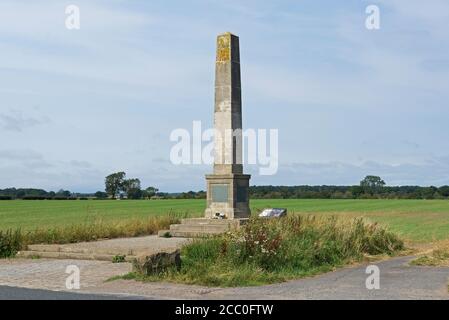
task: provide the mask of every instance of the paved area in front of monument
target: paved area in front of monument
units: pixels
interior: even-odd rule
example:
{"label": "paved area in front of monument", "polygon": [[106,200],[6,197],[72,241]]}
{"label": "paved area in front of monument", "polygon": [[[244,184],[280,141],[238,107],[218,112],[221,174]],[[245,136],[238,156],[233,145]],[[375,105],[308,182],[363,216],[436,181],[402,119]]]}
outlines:
{"label": "paved area in front of monument", "polygon": [[[0,286],[8,286],[66,291],[65,280],[68,275],[65,272],[66,267],[73,264],[79,266],[81,271],[81,289],[71,291],[99,295],[110,294],[114,297],[142,297],[150,299],[325,299],[449,299],[448,288],[449,268],[422,267],[408,266],[411,257],[400,257],[376,263],[380,270],[380,290],[367,290],[365,284],[367,276],[365,266],[350,267],[311,278],[296,280],[278,284],[256,287],[230,288],[212,288],[164,283],[146,283],[123,280],[104,282],[114,275],[125,274],[131,270],[131,265],[127,263],[117,264],[101,261],[25,259],[0,260]],[[0,287],[0,296],[2,291]]]}
{"label": "paved area in front of monument", "polygon": [[155,236],[145,236],[141,237],[123,238],[97,241],[68,244],[61,245],[57,244],[51,245],[32,245],[28,246],[28,250],[19,253],[18,257],[31,257],[38,256],[43,258],[78,259],[87,259],[112,261],[113,256],[122,255],[132,257],[157,253],[157,252],[172,251],[177,249],[190,240],[186,238],[166,238]]}

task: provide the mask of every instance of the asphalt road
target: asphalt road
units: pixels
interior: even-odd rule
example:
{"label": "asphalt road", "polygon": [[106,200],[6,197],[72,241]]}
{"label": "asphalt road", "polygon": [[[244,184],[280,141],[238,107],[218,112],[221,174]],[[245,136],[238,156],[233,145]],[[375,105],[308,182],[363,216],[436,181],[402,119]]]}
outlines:
{"label": "asphalt road", "polygon": [[[128,280],[104,281],[114,273],[127,271],[129,266],[107,262],[50,260],[22,260],[16,259],[0,262],[0,299],[76,300],[137,299],[186,299],[205,300],[228,299],[235,300],[258,299],[306,299],[352,299],[361,300],[384,299],[389,300],[418,299],[449,299],[448,287],[449,267],[424,267],[412,266],[408,263],[414,257],[400,257],[374,263],[380,272],[380,288],[371,290],[366,287],[367,274],[366,265],[348,267],[314,277],[290,281],[283,283],[254,287],[226,288],[215,288],[159,282],[139,282]],[[65,291],[66,264],[78,263],[81,269],[81,283],[83,288],[77,293]]]}
{"label": "asphalt road", "polygon": [[449,267],[422,267],[408,265],[414,257],[399,257],[371,264],[378,267],[380,274],[379,289],[368,289],[365,282],[369,276],[366,265],[341,269],[314,277],[291,281],[284,283],[260,287],[242,288],[232,288],[227,290],[226,294],[237,299],[262,297],[270,299],[342,300],[425,300],[429,299],[436,300],[444,300],[449,299],[448,287]]}
{"label": "asphalt road", "polygon": [[234,300],[257,299],[275,300],[280,299],[317,300],[400,300],[414,299],[418,300],[433,299],[449,299],[448,287],[449,267],[426,267],[410,266],[408,262],[415,257],[399,257],[371,264],[377,266],[380,273],[379,289],[368,289],[365,282],[369,276],[367,272],[367,265],[353,266],[313,277],[285,282],[277,284],[254,287],[226,288],[209,288],[198,286],[191,286],[167,283],[141,283],[133,281],[120,280],[105,283],[96,288],[96,292],[116,292],[134,294],[157,299],[229,299]]}
{"label": "asphalt road", "polygon": [[123,296],[115,295],[95,294],[73,293],[47,290],[22,288],[5,286],[0,286],[0,300],[125,300],[140,300],[146,298],[135,296]]}

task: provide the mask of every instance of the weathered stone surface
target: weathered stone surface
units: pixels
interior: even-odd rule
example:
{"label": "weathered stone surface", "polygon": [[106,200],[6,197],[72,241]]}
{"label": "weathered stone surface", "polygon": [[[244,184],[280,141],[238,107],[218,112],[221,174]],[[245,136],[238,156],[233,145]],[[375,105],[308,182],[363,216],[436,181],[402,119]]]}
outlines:
{"label": "weathered stone surface", "polygon": [[172,251],[180,248],[189,241],[188,239],[159,237],[154,235],[152,236],[114,239],[90,242],[86,242],[60,245],[29,245],[27,250],[19,252],[18,256],[25,258],[34,258],[36,257],[58,259],[73,259],[92,260],[111,261],[116,256],[125,256],[125,261],[131,261],[136,257],[153,254],[157,252],[163,252]]}
{"label": "weathered stone surface", "polygon": [[150,255],[146,255],[140,256],[136,258],[132,261],[133,267],[133,271],[145,275],[152,275],[160,273],[166,270],[171,267],[181,268],[180,249],[177,250],[164,252],[160,252]]}
{"label": "weathered stone surface", "polygon": [[[186,219],[182,219],[180,224],[175,224],[170,226],[169,232],[172,237],[189,238],[207,237],[228,232],[237,229],[242,225],[246,223],[248,219],[225,219],[193,218]],[[160,233],[161,237],[166,231],[165,231]]]}
{"label": "weathered stone surface", "polygon": [[158,233],[158,237],[167,238],[169,238],[173,236],[170,234],[170,230],[159,230]]}
{"label": "weathered stone surface", "polygon": [[[248,218],[250,214],[248,189],[250,176],[243,174],[242,151],[242,111],[239,38],[231,33],[225,33],[217,37],[217,49],[215,75],[215,107],[214,111],[215,149],[214,173],[206,176],[207,186],[207,208],[205,212],[206,219],[220,216],[232,219]],[[225,187],[227,192],[222,192]]]}

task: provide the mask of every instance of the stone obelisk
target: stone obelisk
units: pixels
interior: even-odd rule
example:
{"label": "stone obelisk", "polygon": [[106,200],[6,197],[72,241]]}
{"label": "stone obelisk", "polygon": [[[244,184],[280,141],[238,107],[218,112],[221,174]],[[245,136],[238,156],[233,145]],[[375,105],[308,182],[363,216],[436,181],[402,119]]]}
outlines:
{"label": "stone obelisk", "polygon": [[243,174],[242,151],[242,109],[239,38],[231,33],[225,33],[217,37],[217,44],[215,78],[215,98],[214,121],[215,136],[214,141],[215,145],[214,174],[206,175],[207,187],[207,208],[205,212],[206,218],[218,218],[235,219],[248,218],[250,214],[249,201],[249,183],[250,175]]}

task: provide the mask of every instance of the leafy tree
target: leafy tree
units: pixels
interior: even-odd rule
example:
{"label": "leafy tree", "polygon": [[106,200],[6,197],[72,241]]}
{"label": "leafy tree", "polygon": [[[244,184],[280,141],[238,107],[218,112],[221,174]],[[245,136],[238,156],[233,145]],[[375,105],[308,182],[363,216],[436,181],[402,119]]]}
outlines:
{"label": "leafy tree", "polygon": [[121,190],[123,190],[126,174],[125,172],[118,172],[108,175],[105,179],[105,189],[106,193],[112,197],[114,200]]}
{"label": "leafy tree", "polygon": [[[27,193],[23,190],[19,190],[18,192],[17,190],[16,197],[20,199],[24,197],[26,194]],[[55,194],[51,195],[54,196],[54,195]]]}
{"label": "leafy tree", "polygon": [[351,187],[350,191],[352,194],[354,198],[359,198],[363,193],[363,187],[359,186],[354,186],[352,187]]}
{"label": "leafy tree", "polygon": [[71,196],[71,192],[66,190],[60,189],[56,194],[56,195],[54,196],[59,197],[67,198]]}
{"label": "leafy tree", "polygon": [[154,187],[150,187],[152,186],[149,187],[145,189],[145,193],[147,198],[150,198],[156,195],[159,191],[159,189]]}
{"label": "leafy tree", "polygon": [[422,194],[422,196],[421,197],[425,199],[434,199],[436,194],[437,194],[438,190],[439,189],[433,186],[429,186],[431,187],[423,187],[421,192]]}
{"label": "leafy tree", "polygon": [[369,194],[373,195],[381,192],[386,183],[378,176],[368,175],[360,182],[360,186],[363,190],[365,194]]}
{"label": "leafy tree", "polygon": [[443,186],[439,188],[439,193],[444,197],[449,197],[449,186]]}
{"label": "leafy tree", "polygon": [[96,198],[100,199],[104,199],[108,197],[108,194],[106,192],[98,191],[94,194]]}
{"label": "leafy tree", "polygon": [[126,196],[130,199],[140,199],[142,196],[141,183],[139,179],[129,179],[124,181],[123,186],[123,191],[128,195]]}

